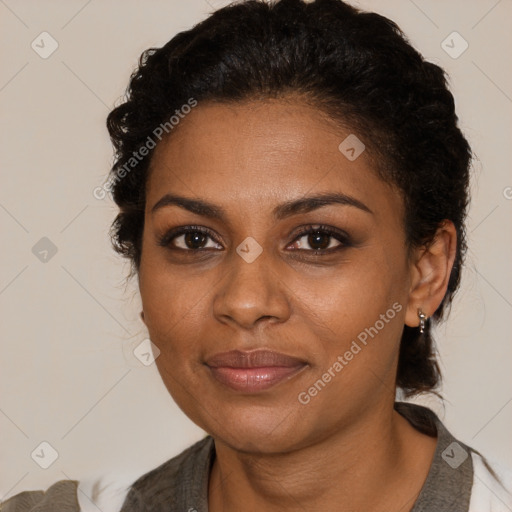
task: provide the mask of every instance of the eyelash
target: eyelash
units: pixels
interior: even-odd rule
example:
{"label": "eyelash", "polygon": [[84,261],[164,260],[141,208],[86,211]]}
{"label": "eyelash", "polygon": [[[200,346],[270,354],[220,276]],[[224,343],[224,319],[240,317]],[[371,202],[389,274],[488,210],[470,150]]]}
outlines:
{"label": "eyelash", "polygon": [[[306,252],[315,255],[329,254],[347,247],[351,245],[349,237],[344,231],[339,230],[323,225],[308,225],[296,235],[292,242],[294,243],[305,235],[321,233],[335,239],[342,244],[334,248],[319,250],[315,250],[293,249],[301,252]],[[181,251],[187,253],[192,253],[205,252],[212,249],[184,249],[170,246],[170,243],[176,238],[184,234],[195,233],[200,233],[209,237],[216,243],[219,244],[213,232],[207,228],[196,226],[183,226],[169,231],[158,239],[158,245],[166,248],[170,250]]]}

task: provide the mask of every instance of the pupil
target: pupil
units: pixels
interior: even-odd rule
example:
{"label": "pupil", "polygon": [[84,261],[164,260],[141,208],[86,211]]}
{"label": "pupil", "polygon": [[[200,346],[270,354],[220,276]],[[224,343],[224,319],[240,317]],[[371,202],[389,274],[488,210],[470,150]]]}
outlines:
{"label": "pupil", "polygon": [[205,236],[204,234],[196,232],[192,232],[194,233],[187,233],[185,236],[185,242],[188,247],[194,249],[199,248],[203,245]]}
{"label": "pupil", "polygon": [[[308,239],[308,243],[314,248],[321,250],[327,248],[329,244],[329,240],[330,236],[324,233],[318,232],[317,233],[313,233],[309,235]],[[320,247],[315,247],[315,245],[320,245]],[[322,238],[324,239],[324,243],[322,243]]]}

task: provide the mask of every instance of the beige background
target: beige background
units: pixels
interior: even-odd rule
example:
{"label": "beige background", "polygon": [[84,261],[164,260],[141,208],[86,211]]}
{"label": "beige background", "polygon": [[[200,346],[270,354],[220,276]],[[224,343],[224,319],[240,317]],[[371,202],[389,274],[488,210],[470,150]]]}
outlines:
{"label": "beige background", "polygon": [[[113,158],[105,124],[106,114],[122,95],[141,51],[150,46],[161,46],[176,34],[204,18],[209,11],[228,2],[208,0],[88,0],[0,0],[2,64],[0,75],[2,187],[0,191],[0,221],[2,232],[0,303],[2,333],[0,379],[0,499],[28,489],[45,489],[57,480],[112,474],[128,480],[158,465],[202,437],[203,432],[183,415],[166,392],[154,365],[144,367],[132,351],[147,336],[139,317],[140,305],[136,288],[122,286],[128,267],[110,248],[107,231],[117,211],[110,199],[96,200],[91,191],[103,182]],[[512,206],[511,143],[512,77],[510,64],[512,0],[383,0],[358,3],[394,19],[426,57],[448,69],[462,127],[478,156],[469,221],[470,249],[463,287],[457,298],[449,323],[438,331],[443,371],[445,406],[423,398],[436,409],[456,436],[491,457],[512,466],[511,316],[512,312],[511,231],[510,215]],[[470,44],[467,50],[455,60],[445,52],[440,43],[455,30]],[[46,30],[59,44],[57,51],[44,60],[30,46]],[[44,264],[31,250],[45,236],[56,246],[57,252]],[[46,440],[58,453],[58,459],[46,470],[34,461],[50,460],[51,450],[39,444]]]}

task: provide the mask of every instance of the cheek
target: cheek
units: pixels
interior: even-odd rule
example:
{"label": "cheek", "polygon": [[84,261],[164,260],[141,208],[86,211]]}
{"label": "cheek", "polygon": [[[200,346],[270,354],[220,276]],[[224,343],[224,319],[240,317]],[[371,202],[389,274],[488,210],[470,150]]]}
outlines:
{"label": "cheek", "polygon": [[151,339],[160,349],[163,355],[169,355],[173,357],[192,352],[197,344],[198,327],[205,321],[205,308],[207,308],[208,296],[212,288],[209,282],[209,273],[195,274],[189,271],[185,272],[171,271],[161,256],[157,257],[147,254],[145,259],[141,263],[139,286],[145,320]]}
{"label": "cheek", "polygon": [[383,255],[373,254],[349,261],[326,274],[310,280],[299,279],[295,284],[296,303],[298,307],[304,306],[301,315],[321,325],[329,326],[333,333],[356,335],[365,328],[370,326],[396,302],[402,303],[404,299],[403,270],[398,265],[386,261]]}
{"label": "cheek", "polygon": [[194,278],[183,272],[170,272],[168,267],[155,259],[148,258],[141,266],[140,290],[145,316],[145,321],[151,341],[158,347],[160,353],[155,362],[163,382],[173,399],[186,414],[196,423],[201,424],[201,416],[197,410],[197,404],[202,402],[201,395],[197,390],[198,385],[204,377],[202,371],[199,355],[201,354],[201,325],[205,323],[207,302],[205,294],[212,287],[204,285],[208,278],[204,276]]}
{"label": "cheek", "polygon": [[[403,306],[388,288],[368,280],[368,288],[364,288],[365,281],[355,273],[351,273],[349,278],[325,281],[323,299],[310,295],[308,306],[323,304],[323,308],[316,307],[314,315],[303,313],[308,324],[305,329],[317,340],[315,364],[309,377],[297,392],[296,398],[301,405],[300,412],[323,424],[335,423],[339,420],[341,408],[348,415],[360,412],[361,404],[375,408],[383,395],[393,394],[399,343],[403,326]],[[332,404],[339,404],[340,410]]]}
{"label": "cheek", "polygon": [[318,341],[316,349],[319,364],[315,370],[317,375],[322,374],[333,366],[341,355],[344,378],[354,383],[369,374],[383,377],[393,369],[396,361],[403,325],[406,295],[404,291],[403,277],[406,267],[398,262],[404,260],[401,254],[390,255],[382,251],[367,251],[368,255],[346,263],[334,272],[306,284],[296,283],[296,306],[300,309],[299,316],[308,324],[304,330],[311,332]]}

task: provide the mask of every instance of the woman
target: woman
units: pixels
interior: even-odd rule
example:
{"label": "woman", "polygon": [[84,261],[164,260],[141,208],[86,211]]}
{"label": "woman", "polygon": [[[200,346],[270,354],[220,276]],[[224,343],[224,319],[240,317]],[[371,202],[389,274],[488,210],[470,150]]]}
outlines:
{"label": "woman", "polygon": [[[142,318],[148,329],[160,374],[175,403],[209,436],[139,479],[128,489],[121,511],[320,511],[456,511],[511,510],[510,473],[497,474],[476,451],[455,439],[431,410],[395,399],[434,391],[441,380],[430,329],[441,319],[458,286],[465,249],[465,229],[471,150],[461,131],[442,69],[422,59],[393,22],[377,14],[361,12],[339,0],[283,0],[273,3],[244,1],[220,10],[189,31],[180,33],[162,48],[146,50],[131,80],[128,98],[108,116],[108,126],[117,157],[110,175],[110,188],[120,211],[111,230],[116,251],[129,258],[139,283],[143,307]],[[74,481],[62,481],[60,491],[45,499],[52,505],[75,497]],[[16,497],[7,501],[4,510],[16,510]],[[32,495],[27,511],[45,497]]]}

